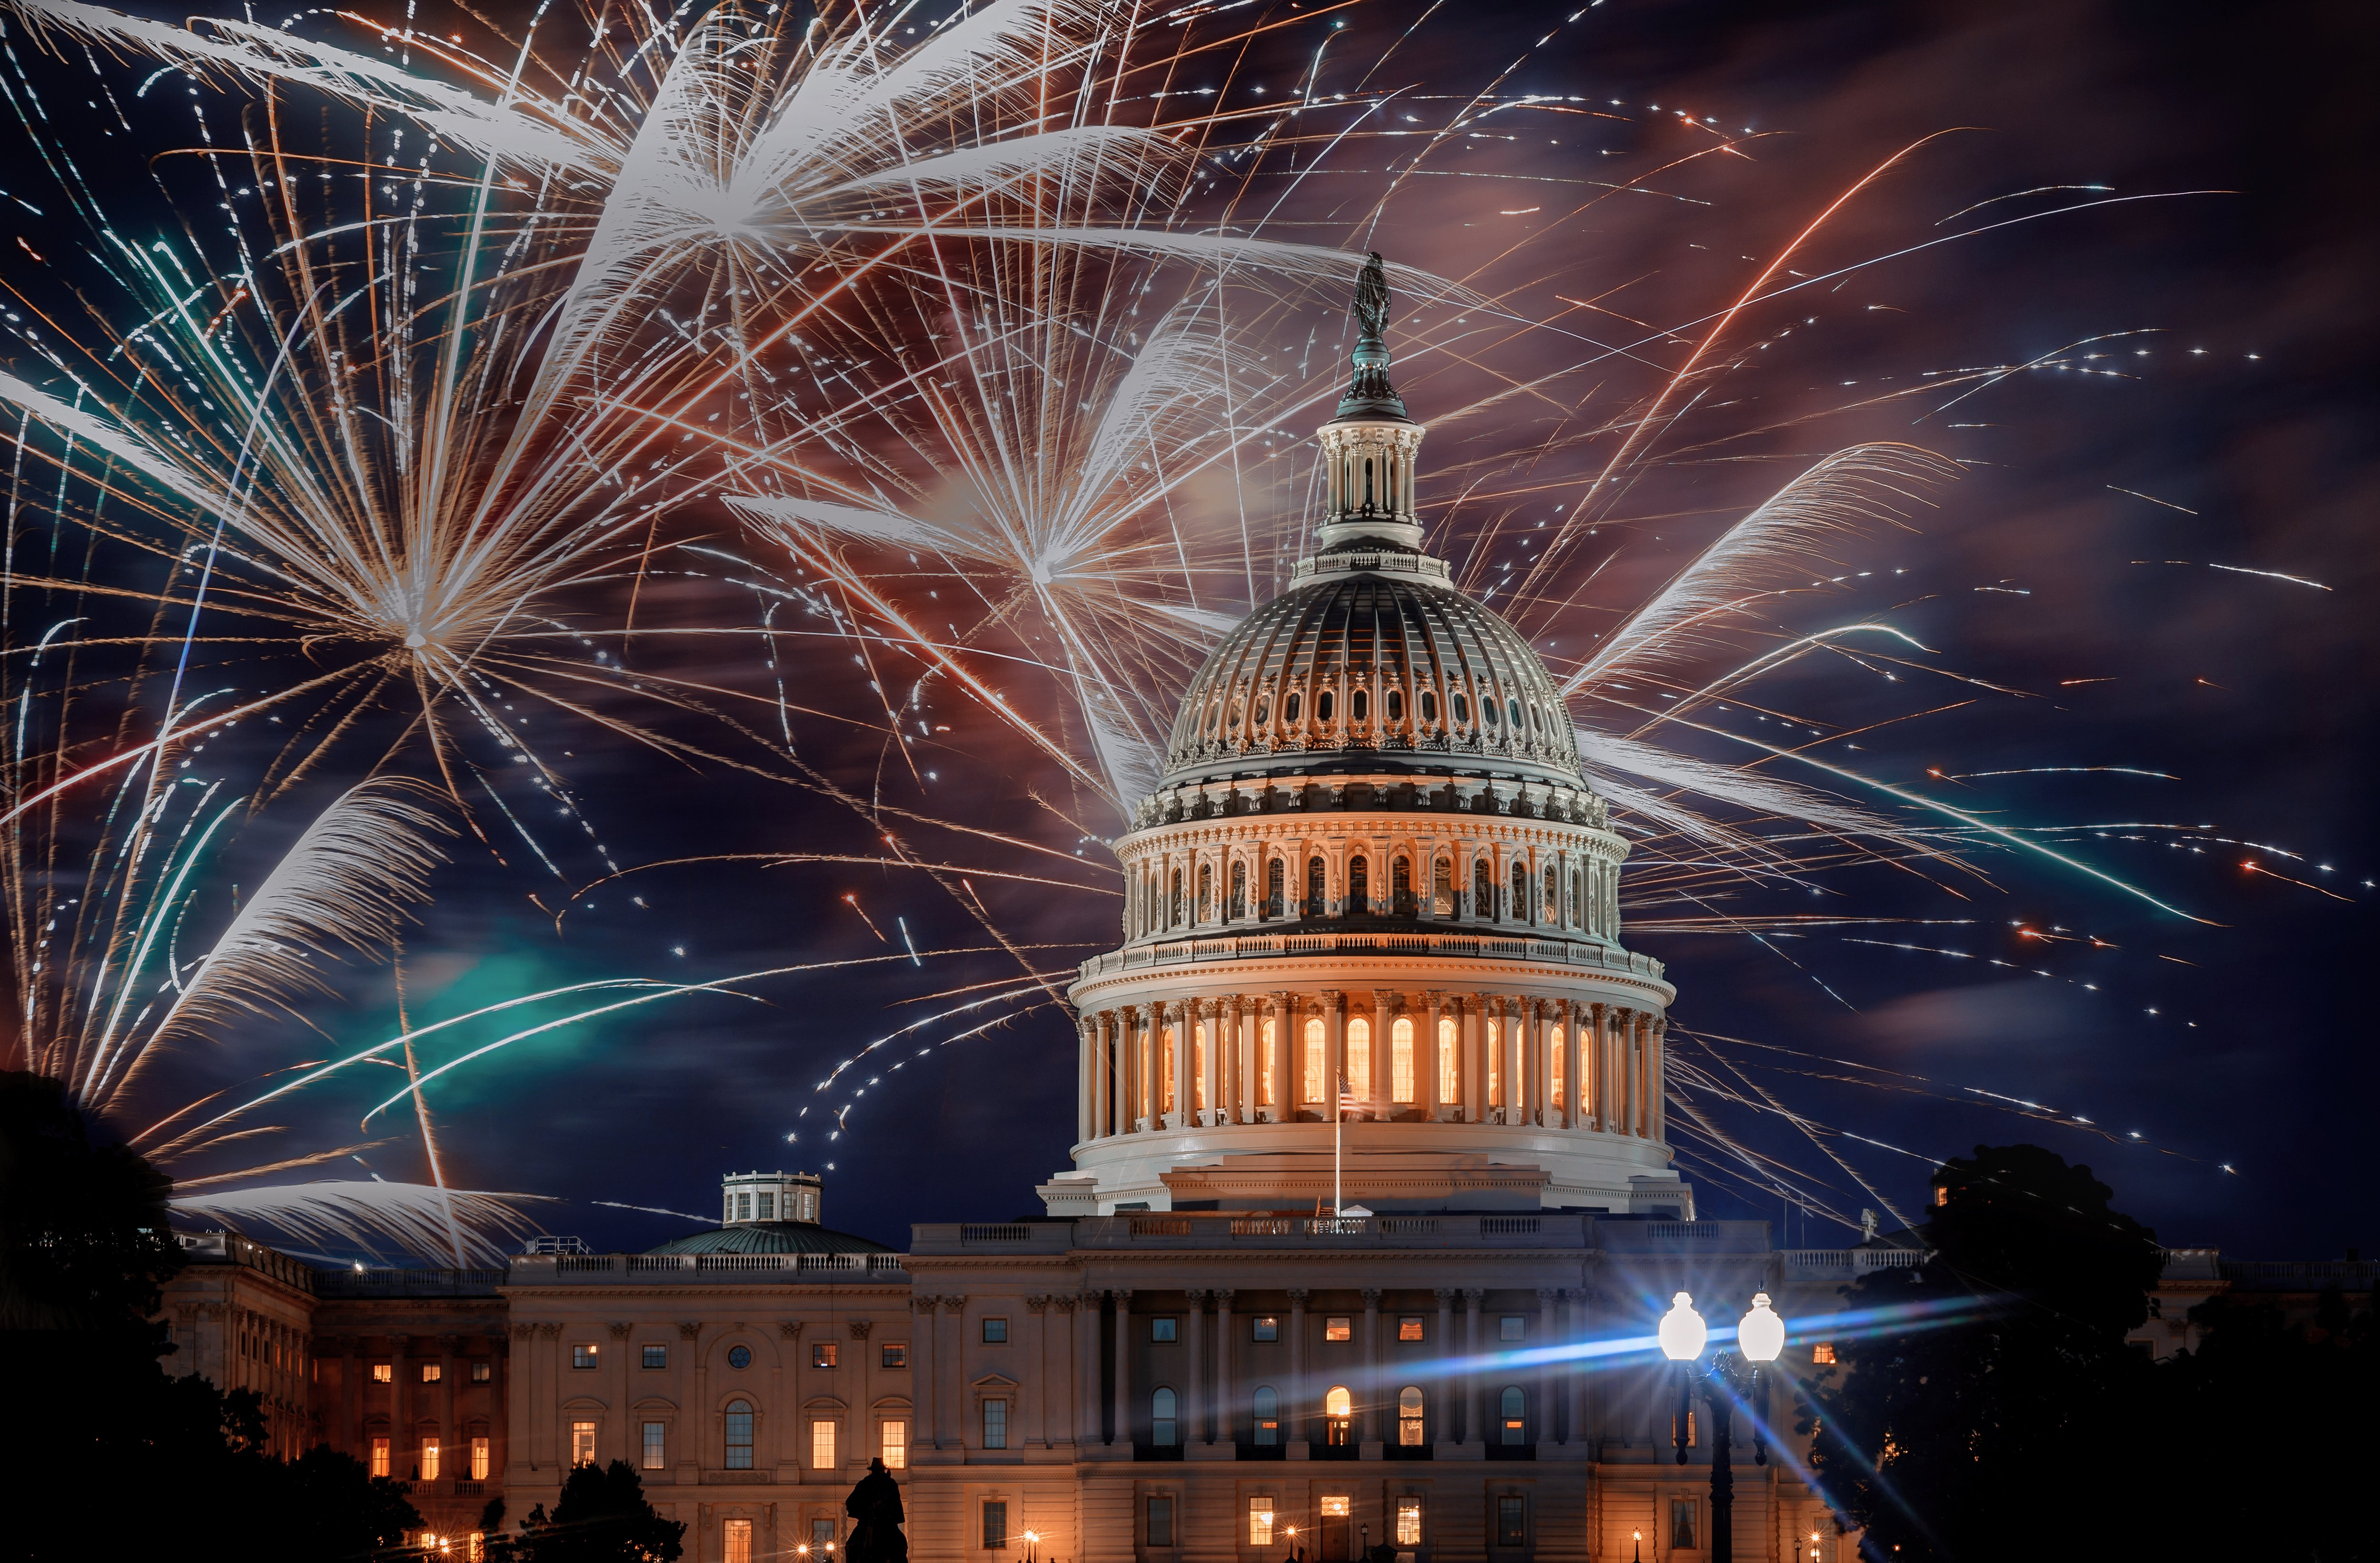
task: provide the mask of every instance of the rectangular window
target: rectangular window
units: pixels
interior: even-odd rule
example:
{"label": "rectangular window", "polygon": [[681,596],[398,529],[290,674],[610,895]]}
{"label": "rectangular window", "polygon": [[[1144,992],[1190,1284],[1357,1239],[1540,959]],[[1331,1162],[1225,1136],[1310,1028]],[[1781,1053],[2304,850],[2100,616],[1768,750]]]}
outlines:
{"label": "rectangular window", "polygon": [[987,1317],[981,1320],[981,1342],[988,1344],[1005,1344],[1009,1339],[1009,1320],[1005,1317]]}
{"label": "rectangular window", "polygon": [[723,1522],[724,1563],[752,1563],[753,1521],[748,1519],[731,1519]]}
{"label": "rectangular window", "polygon": [[370,1366],[370,1379],[372,1383],[388,1384],[393,1382],[393,1364],[388,1362],[374,1362]]}
{"label": "rectangular window", "polygon": [[1259,1546],[1274,1545],[1276,1516],[1275,1498],[1269,1495],[1251,1496],[1248,1500],[1247,1545]]}
{"label": "rectangular window", "polygon": [[441,1382],[443,1378],[443,1363],[426,1362],[419,1364],[419,1381],[426,1384]]}
{"label": "rectangular window", "polygon": [[596,1424],[591,1421],[574,1421],[571,1424],[571,1459],[574,1466],[593,1464],[595,1460]]}
{"label": "rectangular window", "polygon": [[1352,1317],[1343,1315],[1326,1316],[1325,1340],[1329,1342],[1346,1342],[1352,1340]]}
{"label": "rectangular window", "polygon": [[1503,1546],[1522,1546],[1526,1545],[1525,1498],[1520,1495],[1500,1495],[1497,1499],[1497,1545]]}
{"label": "rectangular window", "polygon": [[1500,1339],[1504,1341],[1519,1341],[1524,1339],[1525,1328],[1525,1315],[1505,1315],[1500,1318]]}
{"label": "rectangular window", "polygon": [[593,1343],[575,1343],[571,1346],[573,1370],[590,1370],[598,1367],[598,1346]]}
{"label": "rectangular window", "polygon": [[1007,1540],[1007,1506],[1004,1501],[988,1500],[981,1505],[981,1546],[988,1550],[1004,1549]]}
{"label": "rectangular window", "polygon": [[828,1550],[837,1540],[837,1521],[831,1517],[818,1517],[810,1521],[810,1559],[824,1559],[828,1555]]}
{"label": "rectangular window", "polygon": [[905,1420],[887,1420],[880,1424],[880,1455],[888,1470],[903,1470],[906,1465],[907,1427]]}
{"label": "rectangular window", "polygon": [[1178,1339],[1179,1319],[1168,1316],[1159,1316],[1150,1318],[1150,1341],[1157,1343],[1175,1343]]}
{"label": "rectangular window", "polygon": [[1405,1342],[1415,1342],[1425,1340],[1423,1317],[1416,1315],[1407,1315],[1399,1318],[1397,1339]]}
{"label": "rectangular window", "polygon": [[1395,1499],[1395,1544],[1401,1547],[1416,1547],[1422,1544],[1422,1501],[1419,1497],[1408,1496]]}
{"label": "rectangular window", "polygon": [[489,1477],[492,1466],[491,1440],[486,1436],[473,1436],[470,1441],[470,1480],[485,1482]]}
{"label": "rectangular window", "polygon": [[908,1348],[905,1342],[882,1343],[880,1350],[880,1366],[886,1369],[903,1369],[908,1366]]}
{"label": "rectangular window", "polygon": [[1147,1545],[1152,1548],[1162,1547],[1170,1548],[1174,1545],[1174,1500],[1171,1496],[1156,1495],[1147,1498]]}
{"label": "rectangular window", "polygon": [[810,1463],[813,1470],[831,1470],[836,1467],[836,1422],[832,1419],[816,1419],[811,1422]]}
{"label": "rectangular window", "polygon": [[1324,1496],[1320,1500],[1320,1515],[1324,1518],[1347,1519],[1350,1515],[1350,1497],[1344,1495]]}
{"label": "rectangular window", "polygon": [[758,1194],[758,1218],[764,1221],[773,1220],[775,1217],[773,1193],[764,1192]]}
{"label": "rectangular window", "polygon": [[1814,1344],[1812,1348],[1812,1361],[1815,1365],[1833,1365],[1837,1361],[1834,1344],[1830,1341],[1821,1341]]}
{"label": "rectangular window", "polygon": [[492,1382],[492,1362],[486,1359],[476,1359],[470,1363],[468,1372],[468,1382],[476,1384],[484,1384]]}
{"label": "rectangular window", "polygon": [[442,1451],[440,1441],[435,1438],[425,1438],[421,1443],[419,1460],[421,1481],[433,1482],[439,1479]]}
{"label": "rectangular window", "polygon": [[649,1420],[642,1424],[642,1468],[650,1472],[666,1469],[666,1424]]}
{"label": "rectangular window", "polygon": [[391,1440],[383,1436],[370,1438],[370,1450],[369,1475],[384,1477],[391,1474]]}
{"label": "rectangular window", "polygon": [[1278,1315],[1257,1315],[1251,1320],[1251,1340],[1257,1342],[1275,1342],[1280,1339]]}
{"label": "rectangular window", "polygon": [[736,1218],[740,1220],[749,1220],[752,1216],[751,1195],[747,1193],[736,1194],[736,1205],[737,1208]]}
{"label": "rectangular window", "polygon": [[837,1364],[838,1343],[832,1341],[819,1341],[812,1344],[812,1364],[814,1368],[834,1368]]}
{"label": "rectangular window", "polygon": [[1002,1399],[989,1399],[981,1403],[982,1447],[987,1449],[1005,1449],[1007,1446],[1007,1424],[1008,1401]]}
{"label": "rectangular window", "polygon": [[1679,1549],[1692,1549],[1700,1547],[1698,1500],[1691,1497],[1672,1497],[1670,1501],[1670,1546]]}
{"label": "rectangular window", "polygon": [[648,1343],[641,1347],[641,1364],[644,1369],[665,1369],[669,1363],[666,1345]]}

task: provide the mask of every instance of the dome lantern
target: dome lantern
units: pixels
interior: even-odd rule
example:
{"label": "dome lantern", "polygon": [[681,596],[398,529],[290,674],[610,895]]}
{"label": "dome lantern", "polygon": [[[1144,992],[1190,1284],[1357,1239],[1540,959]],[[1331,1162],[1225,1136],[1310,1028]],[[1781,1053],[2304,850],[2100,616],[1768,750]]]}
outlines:
{"label": "dome lantern", "polygon": [[1360,272],[1351,311],[1358,337],[1350,359],[1354,374],[1331,420],[1318,431],[1325,465],[1325,518],[1317,530],[1316,546],[1319,555],[1359,540],[1417,552],[1423,538],[1415,508],[1415,463],[1425,428],[1411,418],[1389,378],[1390,356],[1386,345],[1389,295],[1383,259],[1375,251]]}

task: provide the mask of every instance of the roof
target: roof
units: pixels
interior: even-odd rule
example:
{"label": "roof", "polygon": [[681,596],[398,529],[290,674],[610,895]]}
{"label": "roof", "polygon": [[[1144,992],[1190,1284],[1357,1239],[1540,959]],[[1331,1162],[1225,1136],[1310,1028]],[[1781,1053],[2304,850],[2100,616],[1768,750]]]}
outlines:
{"label": "roof", "polygon": [[813,1223],[778,1221],[774,1222],[743,1222],[672,1240],[647,1251],[650,1254],[891,1254],[898,1251],[872,1240],[827,1229]]}

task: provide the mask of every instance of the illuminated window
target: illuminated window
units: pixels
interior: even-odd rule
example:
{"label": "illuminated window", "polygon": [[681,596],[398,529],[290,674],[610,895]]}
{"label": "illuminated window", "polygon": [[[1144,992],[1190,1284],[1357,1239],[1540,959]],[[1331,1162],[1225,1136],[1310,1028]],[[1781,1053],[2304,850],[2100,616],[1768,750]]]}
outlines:
{"label": "illuminated window", "polygon": [[1500,1441],[1505,1446],[1519,1446],[1526,1443],[1525,1397],[1523,1390],[1516,1385],[1502,1389],[1500,1399]]}
{"label": "illuminated window", "polygon": [[1007,1436],[1009,1402],[1003,1399],[988,1399],[981,1402],[981,1430],[982,1447],[987,1449],[1005,1449],[1008,1446]]}
{"label": "illuminated window", "polygon": [[1812,1348],[1812,1363],[1816,1365],[1833,1365],[1837,1361],[1834,1344],[1830,1341],[1815,1342]]}
{"label": "illuminated window", "polygon": [[1346,1039],[1349,1089],[1359,1098],[1369,1098],[1373,1093],[1371,1028],[1367,1020],[1358,1017],[1347,1021]]}
{"label": "illuminated window", "polygon": [[1396,1499],[1395,1543],[1402,1547],[1416,1547],[1422,1543],[1422,1501],[1419,1497],[1404,1496]]}
{"label": "illuminated window", "polygon": [[1258,1342],[1276,1342],[1280,1338],[1279,1334],[1280,1321],[1277,1315],[1257,1315],[1251,1318],[1251,1340]]}
{"label": "illuminated window", "polygon": [[810,1548],[808,1557],[814,1559],[823,1559],[829,1556],[829,1550],[837,1539],[838,1522],[832,1517],[814,1517],[810,1522]]}
{"label": "illuminated window", "polygon": [[1193,1027],[1191,1069],[1192,1080],[1192,1107],[1194,1110],[1203,1110],[1210,1105],[1208,1098],[1208,1025],[1201,1020]]}
{"label": "illuminated window", "polygon": [[571,1459],[573,1466],[592,1464],[595,1460],[596,1424],[591,1421],[574,1421],[571,1424]]}
{"label": "illuminated window", "polygon": [[1325,1318],[1325,1340],[1329,1342],[1346,1342],[1352,1340],[1352,1315],[1331,1315]]}
{"label": "illuminated window", "polygon": [[1333,1387],[1326,1393],[1325,1401],[1328,1443],[1334,1446],[1344,1446],[1352,1441],[1352,1394],[1345,1387]]}
{"label": "illuminated window", "polygon": [[880,1349],[880,1366],[888,1369],[903,1369],[908,1366],[908,1351],[906,1342],[883,1343]]}
{"label": "illuminated window", "polygon": [[476,1359],[469,1363],[468,1381],[475,1384],[484,1384],[492,1381],[492,1363],[486,1359]]}
{"label": "illuminated window", "polygon": [[832,1341],[813,1342],[812,1356],[813,1368],[834,1368],[837,1364],[838,1343]]}
{"label": "illuminated window", "polygon": [[420,1446],[419,1458],[420,1479],[426,1482],[433,1482],[439,1479],[442,1455],[441,1443],[436,1437],[423,1439]]}
{"label": "illuminated window", "polygon": [[748,1401],[739,1399],[728,1403],[725,1415],[725,1466],[730,1469],[746,1470],[753,1468],[754,1412]]}
{"label": "illuminated window", "polygon": [[[1148,1540],[1147,1545],[1151,1547],[1172,1547],[1175,1544],[1174,1528],[1174,1500],[1170,1495],[1153,1495],[1148,1498],[1146,1508]],[[1328,701],[1327,692],[1322,700]]]}
{"label": "illuminated window", "polygon": [[1699,1547],[1699,1500],[1692,1497],[1672,1497],[1670,1501],[1670,1545],[1672,1548],[1691,1549]]}
{"label": "illuminated window", "polygon": [[810,1424],[810,1465],[813,1470],[832,1470],[837,1465],[837,1422],[831,1418],[813,1419]]}
{"label": "illuminated window", "polygon": [[370,1442],[369,1475],[383,1477],[390,1475],[391,1449],[391,1440],[384,1436],[373,1436]]}
{"label": "illuminated window", "polygon": [[443,1363],[426,1362],[419,1364],[419,1381],[423,1383],[436,1383],[443,1381]]}
{"label": "illuminated window", "polygon": [[1418,1448],[1426,1444],[1424,1396],[1418,1387],[1409,1386],[1400,1391],[1398,1399],[1398,1442],[1401,1447]]}
{"label": "illuminated window", "polygon": [[486,1436],[480,1436],[470,1438],[469,1458],[470,1479],[476,1481],[487,1481],[491,1469],[491,1440]]}
{"label": "illuminated window", "polygon": [[1489,1017],[1485,1022],[1485,1048],[1487,1062],[1487,1091],[1488,1104],[1491,1109],[1503,1106],[1501,1023],[1499,1017]]}
{"label": "illuminated window", "polygon": [[598,1346],[593,1343],[576,1343],[571,1347],[573,1370],[592,1370],[598,1366]]}
{"label": "illuminated window", "polygon": [[1462,1101],[1459,1024],[1455,1019],[1442,1016],[1439,1024],[1438,1041],[1439,1100],[1445,1105]]}
{"label": "illuminated window", "polygon": [[1276,1027],[1273,1017],[1266,1016],[1259,1024],[1259,1059],[1257,1086],[1257,1105],[1263,1107],[1278,1106],[1275,1069]]}
{"label": "illuminated window", "polygon": [[1317,1103],[1324,1101],[1325,1046],[1323,1022],[1318,1018],[1310,1018],[1305,1024],[1300,1101]]}
{"label": "illuminated window", "polygon": [[748,1519],[729,1519],[723,1523],[724,1563],[752,1563],[753,1521]]}
{"label": "illuminated window", "polygon": [[1390,1096],[1392,1101],[1401,1104],[1412,1104],[1417,1099],[1415,1052],[1415,1028],[1411,1019],[1400,1017],[1391,1024]]}
{"label": "illuminated window", "polygon": [[1257,1387],[1253,1398],[1253,1424],[1254,1443],[1261,1448],[1280,1445],[1279,1396],[1270,1386]]}
{"label": "illuminated window", "polygon": [[666,1424],[661,1422],[649,1421],[642,1424],[642,1469],[656,1471],[666,1469]]}
{"label": "illuminated window", "polygon": [[1418,1315],[1405,1315],[1399,1318],[1397,1338],[1400,1341],[1417,1342],[1425,1339],[1425,1327],[1423,1316]]}
{"label": "illuminated window", "polygon": [[387,1384],[393,1382],[393,1363],[386,1362],[376,1362],[370,1364],[370,1378],[373,1383]]}
{"label": "illuminated window", "polygon": [[1275,1499],[1271,1495],[1250,1496],[1248,1503],[1247,1545],[1263,1546],[1273,1545],[1275,1533]]}
{"label": "illuminated window", "polygon": [[1322,1496],[1319,1501],[1319,1514],[1324,1518],[1347,1519],[1350,1515],[1350,1496],[1342,1495],[1334,1495]]}
{"label": "illuminated window", "polygon": [[907,1425],[905,1420],[888,1420],[880,1424],[880,1453],[888,1470],[898,1470],[906,1468]]}
{"label": "illuminated window", "polygon": [[1502,1546],[1521,1546],[1526,1545],[1526,1516],[1524,1496],[1517,1494],[1499,1495],[1497,1501],[1497,1543]]}
{"label": "illuminated window", "polygon": [[647,1344],[641,1348],[641,1363],[644,1369],[664,1369],[667,1365],[667,1349],[665,1345]]}
{"label": "illuminated window", "polygon": [[1162,1028],[1160,1040],[1160,1112],[1176,1111],[1175,1045],[1176,1030],[1171,1025]]}
{"label": "illuminated window", "polygon": [[1179,1319],[1170,1316],[1155,1316],[1150,1319],[1150,1341],[1157,1343],[1173,1343],[1178,1341]]}
{"label": "illuminated window", "polygon": [[1171,1387],[1159,1387],[1151,1395],[1151,1443],[1160,1448],[1172,1448],[1178,1442],[1178,1396]]}
{"label": "illuminated window", "polygon": [[1009,1339],[1009,1319],[1004,1316],[984,1318],[981,1322],[981,1341],[988,1344],[1005,1344]]}
{"label": "illuminated window", "polygon": [[1551,1100],[1568,1116],[1572,1109],[1565,1094],[1565,1035],[1563,1026],[1554,1025],[1548,1029],[1548,1045],[1550,1056],[1549,1084]]}
{"label": "illuminated window", "polygon": [[1002,1500],[987,1500],[982,1504],[981,1514],[980,1543],[984,1549],[993,1550],[1004,1548],[1007,1543],[1007,1504]]}

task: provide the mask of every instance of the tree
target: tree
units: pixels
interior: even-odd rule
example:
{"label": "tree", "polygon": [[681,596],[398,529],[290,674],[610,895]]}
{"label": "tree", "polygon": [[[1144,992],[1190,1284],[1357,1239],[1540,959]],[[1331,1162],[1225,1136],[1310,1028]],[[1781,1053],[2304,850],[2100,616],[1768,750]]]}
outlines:
{"label": "tree", "polygon": [[263,1460],[252,1474],[252,1499],[244,1511],[254,1518],[243,1551],[249,1557],[285,1558],[292,1563],[364,1557],[376,1549],[399,1545],[406,1532],[420,1528],[424,1520],[409,1500],[407,1484],[369,1475],[361,1461],[320,1444],[293,1461]]}
{"label": "tree", "polygon": [[525,1520],[521,1535],[500,1545],[506,1563],[674,1563],[681,1555],[685,1523],[662,1519],[643,1496],[639,1473],[625,1461],[614,1460],[607,1468],[587,1463],[574,1468],[565,1479],[550,1520],[539,1504]]}
{"label": "tree", "polygon": [[1917,1235],[1934,1255],[1919,1266],[1873,1270],[1846,1290],[1846,1310],[1867,1326],[1837,1340],[1839,1368],[1824,1372],[1806,1399],[1816,1434],[1812,1464],[1829,1501],[1848,1523],[1868,1529],[1870,1553],[1912,1563],[1998,1557],[2022,1534],[2055,1538],[2063,1556],[2121,1556],[2135,1517],[2124,1496],[2140,1494],[2139,1440],[2125,1436],[2150,1387],[2151,1364],[2124,1339],[2143,1319],[2162,1263],[2154,1232],[2109,1208],[2110,1188],[2036,1145],[1985,1147],[1946,1164],[1934,1178],[1937,1205]]}

